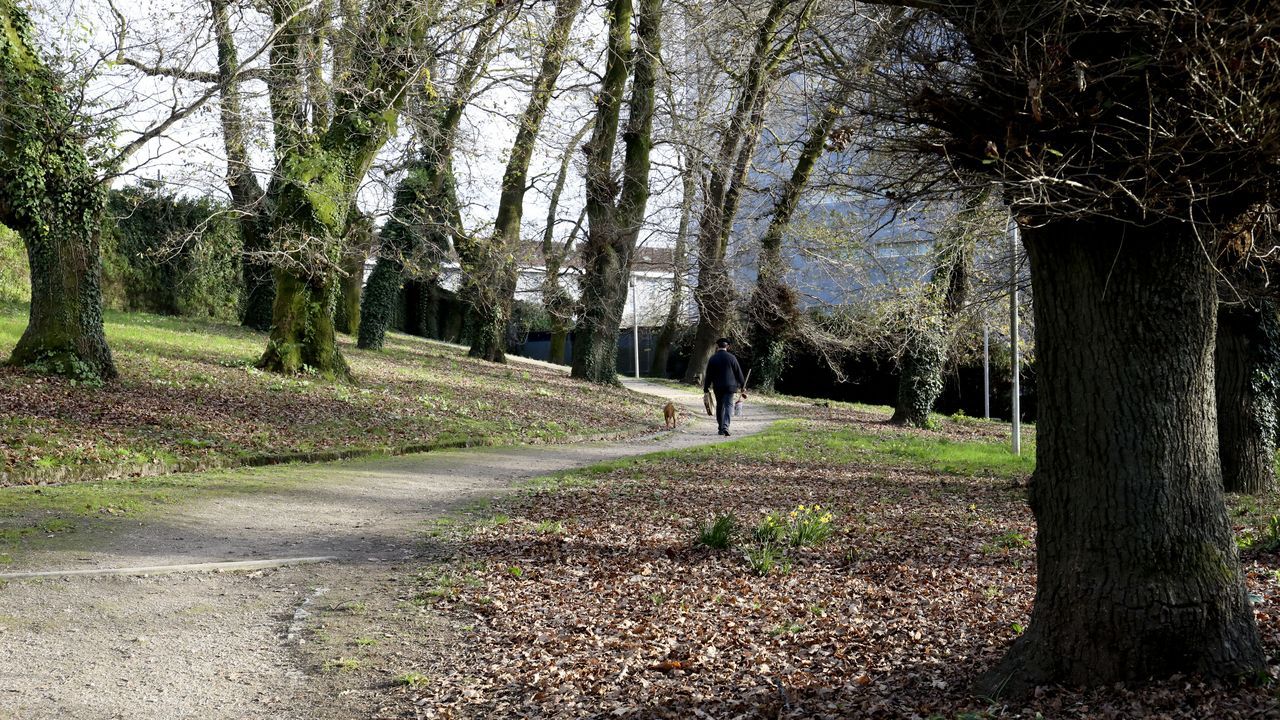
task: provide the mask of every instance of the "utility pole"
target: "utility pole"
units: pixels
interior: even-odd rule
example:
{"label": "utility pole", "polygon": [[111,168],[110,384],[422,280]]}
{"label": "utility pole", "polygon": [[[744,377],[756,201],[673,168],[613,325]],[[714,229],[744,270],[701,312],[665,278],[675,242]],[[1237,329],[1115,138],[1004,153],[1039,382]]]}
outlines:
{"label": "utility pole", "polygon": [[1018,302],[1018,253],[1019,231],[1011,213],[1009,222],[1010,252],[1010,320],[1012,387],[1011,392],[1012,414],[1012,451],[1014,455],[1020,455],[1020,376]]}
{"label": "utility pole", "polygon": [[641,376],[640,371],[640,356],[638,326],[638,287],[633,273],[629,278],[632,297],[633,333],[634,369],[634,375],[635,379],[639,380]]}

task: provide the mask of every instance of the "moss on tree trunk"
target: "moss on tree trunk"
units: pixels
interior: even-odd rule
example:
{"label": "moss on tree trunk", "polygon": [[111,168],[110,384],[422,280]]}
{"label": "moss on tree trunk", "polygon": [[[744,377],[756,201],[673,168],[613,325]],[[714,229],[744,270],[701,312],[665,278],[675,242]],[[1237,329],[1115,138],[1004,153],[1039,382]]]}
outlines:
{"label": "moss on tree trunk", "polygon": [[337,348],[333,318],[338,282],[333,268],[342,261],[357,190],[377,152],[394,132],[407,86],[417,77],[419,66],[415,57],[423,32],[423,17],[407,1],[374,6],[361,20],[350,60],[352,82],[335,89],[332,118],[322,132],[306,132],[298,123],[303,83],[310,81],[299,61],[306,31],[301,3],[280,3],[271,8],[279,30],[272,40],[270,90],[277,153],[276,172],[268,192],[272,244],[282,257],[275,272],[277,289],[268,344],[258,366],[272,372],[297,373],[309,368],[327,377],[346,378],[350,373]]}
{"label": "moss on tree trunk", "polygon": [[330,379],[345,379],[349,377],[349,368],[338,350],[332,309],[337,291],[335,284],[322,282],[307,282],[290,273],[278,271],[276,281],[277,290],[273,311],[273,325],[267,348],[258,365],[262,369],[286,374],[315,373]]}
{"label": "moss on tree trunk", "polygon": [[361,298],[365,260],[363,256],[349,255],[342,266],[343,274],[339,281],[339,296],[335,311],[335,324],[339,332],[357,337],[359,332]]}
{"label": "moss on tree trunk", "polygon": [[[573,350],[572,377],[603,383],[617,383],[617,345],[621,315],[625,304],[632,257],[649,198],[650,157],[655,90],[659,60],[662,0],[642,0],[637,20],[635,59],[632,63],[631,31],[632,0],[611,0],[609,38],[605,76],[597,100],[596,124],[588,146],[587,195],[588,236],[583,248],[584,273],[580,283],[582,312]],[[611,168],[618,135],[620,110],[629,66],[634,66],[634,70],[620,189]]]}

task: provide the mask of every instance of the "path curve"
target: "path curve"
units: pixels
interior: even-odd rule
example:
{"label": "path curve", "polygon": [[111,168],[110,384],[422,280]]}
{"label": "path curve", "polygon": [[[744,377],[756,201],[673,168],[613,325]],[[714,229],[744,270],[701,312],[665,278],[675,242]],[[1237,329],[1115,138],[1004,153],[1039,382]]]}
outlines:
{"label": "path curve", "polygon": [[[147,517],[78,533],[68,541],[26,552],[6,573],[74,572],[59,577],[11,578],[0,590],[0,717],[25,720],[122,718],[232,720],[340,717],[325,708],[335,700],[312,694],[294,647],[314,598],[345,576],[387,577],[431,553],[423,543],[425,523],[463,505],[505,493],[521,480],[617,458],[720,441],[697,393],[640,381],[626,381],[634,391],[676,401],[683,409],[680,428],[622,442],[441,451],[419,455],[307,466],[308,480],[282,489],[200,501]],[[781,415],[753,402],[745,416],[734,420],[735,435],[757,433]],[[236,572],[207,572],[226,568],[228,563],[250,563]],[[299,558],[323,563],[290,565],[287,560]]]}

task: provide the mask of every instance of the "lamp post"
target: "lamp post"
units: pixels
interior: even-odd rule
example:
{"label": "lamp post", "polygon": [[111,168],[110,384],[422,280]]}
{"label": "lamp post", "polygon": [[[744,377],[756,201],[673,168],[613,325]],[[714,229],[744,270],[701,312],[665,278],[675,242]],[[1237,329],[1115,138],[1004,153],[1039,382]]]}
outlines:
{"label": "lamp post", "polygon": [[1012,385],[1011,393],[1012,415],[1012,453],[1020,456],[1020,374],[1017,270],[1018,266],[1018,241],[1019,233],[1016,223],[1010,214],[1009,224],[1010,228],[1010,322]]}
{"label": "lamp post", "polygon": [[989,324],[984,316],[983,339],[983,358],[984,356],[983,371],[984,407],[984,419],[990,420],[990,368],[989,345]]}
{"label": "lamp post", "polygon": [[640,356],[638,326],[638,287],[633,273],[629,279],[632,298],[633,334],[634,368],[634,378],[640,380]]}

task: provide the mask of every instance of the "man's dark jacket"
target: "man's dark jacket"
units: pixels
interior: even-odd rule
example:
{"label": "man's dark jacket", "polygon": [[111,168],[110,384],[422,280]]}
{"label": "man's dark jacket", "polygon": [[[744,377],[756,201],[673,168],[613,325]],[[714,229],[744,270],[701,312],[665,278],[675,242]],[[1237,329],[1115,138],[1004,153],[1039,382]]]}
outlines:
{"label": "man's dark jacket", "polygon": [[743,372],[737,359],[733,354],[721,348],[715,352],[708,362],[704,376],[704,392],[714,386],[717,393],[730,392],[742,388],[745,384]]}

